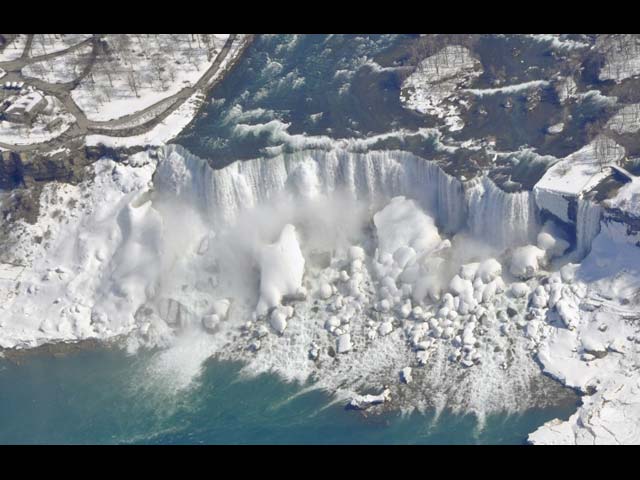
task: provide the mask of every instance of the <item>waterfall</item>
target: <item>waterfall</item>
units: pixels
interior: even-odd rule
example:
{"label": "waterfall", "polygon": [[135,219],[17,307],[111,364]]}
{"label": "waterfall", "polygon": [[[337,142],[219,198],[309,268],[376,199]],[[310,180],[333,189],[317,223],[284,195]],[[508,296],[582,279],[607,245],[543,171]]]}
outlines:
{"label": "waterfall", "polygon": [[537,218],[537,209],[533,194],[527,191],[514,193],[507,193],[500,189],[487,177],[483,177],[471,188],[467,190],[469,211],[468,222],[469,229],[475,237],[484,239],[501,248],[535,242],[536,235],[539,229],[539,224]]}
{"label": "waterfall", "polygon": [[576,223],[576,254],[579,259],[583,258],[590,252],[593,239],[597,236],[600,231],[600,222],[602,214],[602,208],[597,204],[581,197],[578,197],[578,209]]}
{"label": "waterfall", "polygon": [[189,196],[189,201],[197,202],[212,220],[233,221],[241,210],[260,204],[289,187],[302,194],[306,188],[328,193],[341,189],[360,199],[372,201],[402,195],[415,199],[426,212],[433,216],[439,228],[450,235],[467,228],[478,237],[502,248],[532,242],[538,229],[536,205],[530,192],[508,193],[501,190],[487,176],[465,183],[446,173],[435,163],[404,151],[375,151],[356,153],[341,149],[329,150],[306,150],[270,157],[236,162],[216,171],[205,161],[195,156],[179,145],[168,145],[165,150],[154,181],[159,189],[170,189],[177,194]]}

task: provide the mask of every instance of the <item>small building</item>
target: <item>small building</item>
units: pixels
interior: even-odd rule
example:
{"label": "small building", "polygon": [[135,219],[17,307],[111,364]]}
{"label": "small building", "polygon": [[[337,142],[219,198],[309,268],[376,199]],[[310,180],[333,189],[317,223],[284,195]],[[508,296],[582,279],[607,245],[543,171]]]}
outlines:
{"label": "small building", "polygon": [[43,95],[39,92],[33,91],[24,95],[18,96],[4,112],[6,119],[12,122],[19,123],[31,123],[36,116],[47,106],[47,101]]}
{"label": "small building", "polygon": [[625,149],[607,137],[601,136],[579,150],[573,153],[551,166],[533,188],[537,205],[541,210],[549,213],[563,222],[568,224],[575,223],[576,219],[578,199],[588,192],[598,188],[617,172],[624,176],[624,170],[617,165],[624,159]]}

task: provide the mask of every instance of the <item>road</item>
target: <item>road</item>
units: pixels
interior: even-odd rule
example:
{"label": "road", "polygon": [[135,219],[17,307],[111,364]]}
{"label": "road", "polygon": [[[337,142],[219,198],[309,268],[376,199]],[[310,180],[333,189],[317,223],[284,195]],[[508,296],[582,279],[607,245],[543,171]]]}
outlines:
{"label": "road", "polygon": [[[123,137],[142,134],[150,130],[170,115],[197,91],[205,92],[218,82],[209,83],[219,72],[230,51],[237,42],[251,42],[252,36],[241,37],[236,34],[230,34],[221,50],[211,65],[195,84],[184,88],[178,92],[132,114],[108,121],[95,121],[89,120],[73,99],[70,93],[85,76],[89,74],[96,59],[102,36],[96,35],[67,49],[36,57],[29,57],[28,54],[34,35],[29,35],[24,52],[19,59],[0,63],[0,67],[8,73],[4,81],[21,81],[59,99],[70,114],[74,116],[75,121],[69,129],[61,135],[49,141],[25,145],[17,145],[0,142],[0,147],[11,151],[24,152],[57,148],[72,139],[89,134],[99,134]],[[87,64],[80,75],[69,83],[52,83],[23,75],[21,70],[29,64],[61,56],[90,44],[92,48]],[[147,121],[141,120],[150,114],[152,118]]]}

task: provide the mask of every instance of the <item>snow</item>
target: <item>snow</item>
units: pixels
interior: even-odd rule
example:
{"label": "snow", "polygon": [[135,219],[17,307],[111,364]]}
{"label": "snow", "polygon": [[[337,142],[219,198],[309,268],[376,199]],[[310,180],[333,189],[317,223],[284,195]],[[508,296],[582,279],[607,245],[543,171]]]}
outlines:
{"label": "snow", "polygon": [[[639,332],[627,319],[635,317],[637,299],[633,296],[640,285],[640,266],[636,236],[627,234],[625,226],[612,221],[605,224],[593,243],[591,252],[575,270],[574,284],[581,285],[584,281],[588,286],[582,298],[575,298],[573,293],[565,290],[562,295],[562,318],[572,311],[570,329],[565,324],[555,329],[546,343],[541,346],[539,358],[546,372],[568,385],[586,393],[577,412],[564,422],[555,420],[544,425],[529,436],[529,441],[538,444],[636,444],[640,442],[640,425],[637,420],[640,412],[640,378],[637,373],[640,356],[635,340]],[[584,311],[578,303],[592,306]]]}
{"label": "snow", "polygon": [[[624,149],[609,138],[600,136],[589,144],[559,161],[546,171],[542,178],[534,186],[536,201],[539,207],[546,209],[568,224],[568,202],[567,197],[575,197],[593,187],[610,174],[609,169],[603,169],[602,165],[616,163],[624,157]],[[602,161],[597,160],[601,157]]]}
{"label": "snow", "polygon": [[[90,120],[103,121],[122,117],[148,107],[176,93],[186,86],[194,85],[214,61],[215,55],[209,57],[206,47],[203,42],[198,47],[198,39],[191,40],[191,34],[173,35],[169,48],[162,35],[127,35],[127,42],[123,45],[124,35],[105,35],[107,43],[111,45],[117,55],[101,68],[96,68],[90,77],[85,77],[72,92],[72,97]],[[214,39],[215,48],[218,52],[226,40],[227,34],[215,34]],[[129,85],[132,74],[135,78],[136,89]]]}
{"label": "snow", "polygon": [[[0,142],[15,145],[26,145],[48,141],[60,135],[70,127],[74,120],[73,116],[65,111],[60,101],[56,98],[52,96],[45,96],[47,103],[47,107],[39,114],[35,118],[31,125],[4,121],[0,121]],[[58,118],[62,120],[61,124],[52,131],[46,128],[49,123]]]}
{"label": "snow", "polygon": [[527,279],[535,275],[538,271],[540,266],[540,262],[545,258],[545,251],[533,245],[529,245],[527,246],[519,247],[513,252],[510,267],[510,272],[517,277]]}
{"label": "snow", "polygon": [[36,78],[51,83],[64,83],[72,81],[79,78],[89,61],[89,57],[92,51],[92,46],[89,44],[64,55],[41,61],[28,64],[22,70],[23,75],[27,78]]}
{"label": "snow", "polygon": [[204,101],[204,96],[201,92],[196,92],[173,112],[155,126],[150,130],[142,134],[128,137],[120,137],[97,134],[88,135],[85,140],[87,146],[103,145],[114,148],[128,148],[136,146],[160,146],[167,143],[178,135],[191,121]]}
{"label": "snow", "polygon": [[10,43],[6,45],[2,51],[0,51],[0,62],[4,62],[8,61],[15,60],[21,57],[23,53],[26,46],[27,36],[26,34],[18,34]]}
{"label": "snow", "polygon": [[616,35],[599,35],[596,44],[596,49],[603,53],[605,57],[605,61],[599,73],[600,80],[612,79],[617,83],[640,74],[640,39],[637,35],[627,34],[618,34]]}
{"label": "snow", "polygon": [[632,181],[622,186],[613,198],[605,200],[606,205],[612,208],[616,208],[635,216],[640,217],[640,179],[634,178]]}
{"label": "snow", "polygon": [[283,229],[278,240],[273,244],[264,246],[260,254],[260,297],[256,309],[257,315],[264,315],[270,308],[279,305],[284,295],[295,294],[299,291],[302,285],[302,278],[304,271],[305,260],[300,250],[296,234],[296,228],[288,223]]}
{"label": "snow", "polygon": [[91,34],[35,34],[31,45],[30,56],[32,57],[36,57],[62,51],[72,47],[91,37]]}
{"label": "snow", "polygon": [[612,130],[620,134],[630,133],[634,133],[640,130],[640,104],[639,103],[626,105],[622,108],[608,121],[606,126]]}
{"label": "snow", "polygon": [[401,100],[406,107],[422,113],[436,116],[443,119],[448,126],[450,131],[460,130],[464,124],[459,116],[462,103],[455,104],[455,93],[482,73],[481,63],[464,47],[457,45],[448,45],[434,55],[423,59],[412,74],[404,80],[402,87]]}
{"label": "snow", "polygon": [[548,43],[552,49],[562,51],[567,51],[588,48],[590,48],[590,44],[586,42],[583,42],[566,38],[566,35],[556,34],[528,34],[526,37],[535,41],[543,43]]}
{"label": "snow", "polygon": [[475,95],[479,97],[501,94],[510,94],[517,93],[531,89],[545,87],[549,85],[549,82],[545,80],[535,80],[533,81],[525,82],[518,84],[509,85],[501,87],[485,89],[465,89],[464,91]]}
{"label": "snow", "polygon": [[[14,281],[2,280],[0,291],[5,300],[2,307],[5,324],[0,339],[0,347],[34,346],[43,342],[115,335],[130,331],[139,303],[152,285],[159,254],[157,239],[160,227],[158,215],[148,202],[139,204],[139,196],[147,190],[155,166],[146,159],[139,167],[119,165],[107,159],[95,164],[96,176],[93,182],[77,185],[48,183],[42,195],[39,220],[35,225],[20,223],[14,233],[20,240],[14,253],[25,267],[18,280],[24,287],[14,292]],[[37,236],[45,238],[40,244],[32,239]]]}

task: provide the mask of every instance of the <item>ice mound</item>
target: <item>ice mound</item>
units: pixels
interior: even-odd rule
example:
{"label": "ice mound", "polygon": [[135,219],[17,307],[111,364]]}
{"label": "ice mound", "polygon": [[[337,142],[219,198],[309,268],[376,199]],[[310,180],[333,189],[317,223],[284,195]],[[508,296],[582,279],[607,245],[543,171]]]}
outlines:
{"label": "ice mound", "polygon": [[265,315],[269,309],[280,304],[283,296],[298,293],[301,289],[305,263],[296,234],[296,228],[288,223],[283,229],[278,240],[273,244],[264,246],[260,254],[260,295],[256,310],[257,315]]}
{"label": "ice mound", "polygon": [[[378,239],[378,243],[381,253],[387,253],[394,255],[398,252],[398,256],[405,257],[405,266],[408,261],[407,256],[411,256],[411,250],[423,252],[433,250],[442,240],[432,218],[422,212],[413,200],[409,200],[401,196],[392,199],[390,203],[373,217]],[[401,248],[406,250],[399,253]]]}
{"label": "ice mound", "polygon": [[528,245],[515,249],[512,255],[510,267],[510,272],[515,276],[524,279],[532,278],[538,271],[541,263],[545,257],[545,251],[533,245]]}

